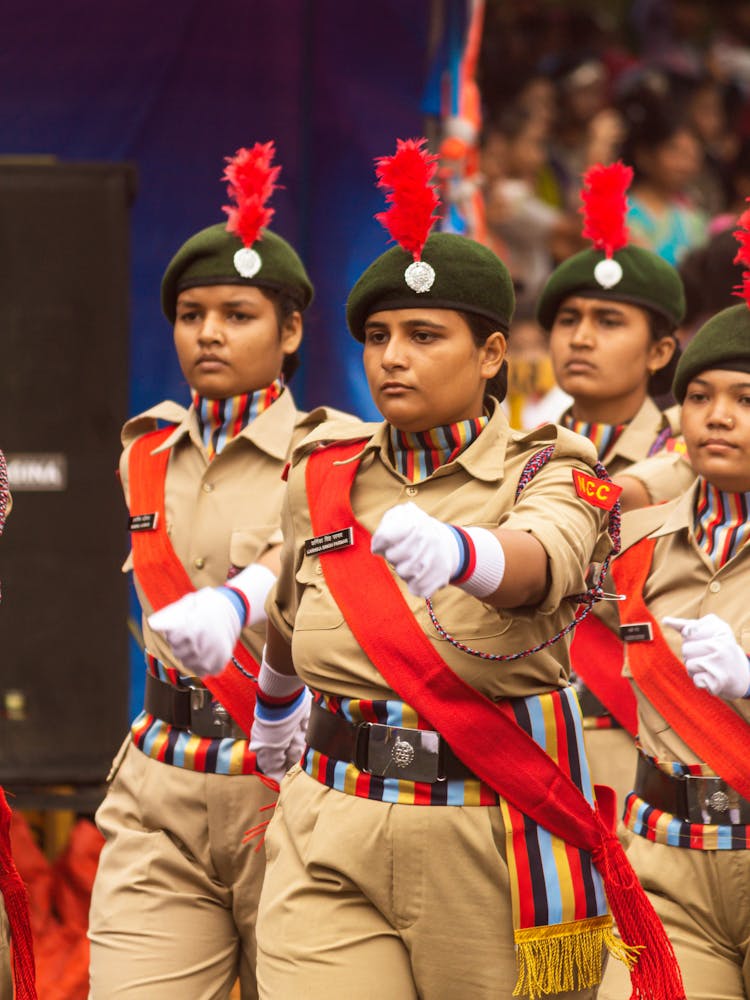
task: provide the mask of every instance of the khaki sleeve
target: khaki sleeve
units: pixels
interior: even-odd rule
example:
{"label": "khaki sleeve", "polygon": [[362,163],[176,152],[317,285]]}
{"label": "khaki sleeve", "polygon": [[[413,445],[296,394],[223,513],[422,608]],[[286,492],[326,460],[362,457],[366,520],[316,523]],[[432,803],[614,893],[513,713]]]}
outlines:
{"label": "khaki sleeve", "polygon": [[662,503],[679,497],[687,491],[695,480],[696,476],[686,456],[675,452],[659,453],[632,465],[621,471],[619,475],[632,477],[641,482],[645,488],[652,504]]}
{"label": "khaki sleeve", "polygon": [[[502,519],[499,526],[508,529],[529,532],[541,543],[548,555],[550,584],[547,594],[537,610],[548,614],[554,612],[566,596],[585,592],[587,571],[591,563],[601,563],[611,549],[611,541],[607,533],[607,512],[580,498],[575,491],[572,472],[574,468],[594,476],[593,470],[584,462],[561,458],[550,461],[526,486],[513,509]],[[512,567],[507,567],[506,572],[512,572]]]}

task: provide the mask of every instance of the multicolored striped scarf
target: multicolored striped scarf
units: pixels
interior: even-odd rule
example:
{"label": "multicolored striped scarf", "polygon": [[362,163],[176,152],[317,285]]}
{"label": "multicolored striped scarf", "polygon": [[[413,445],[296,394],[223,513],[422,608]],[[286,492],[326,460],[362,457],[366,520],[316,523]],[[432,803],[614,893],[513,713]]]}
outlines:
{"label": "multicolored striped scarf", "polygon": [[390,427],[390,442],[395,468],[411,482],[419,482],[425,479],[439,467],[453,460],[473,442],[489,421],[489,417],[484,416],[441,426],[422,432],[407,432]]}
{"label": "multicolored striped scarf", "polygon": [[[503,800],[481,780],[450,780],[433,784],[407,781],[365,773],[348,761],[335,760],[307,746],[301,762],[304,770],[319,782],[344,793],[398,804],[436,806],[501,806],[504,821],[519,975],[514,994],[532,997],[587,988],[600,982],[603,948],[615,947],[603,884],[589,854],[563,842]],[[584,750],[581,716],[574,690],[568,688],[534,696],[509,700],[517,723],[547,752],[593,804],[593,788]],[[318,694],[314,695],[320,706],[356,724],[367,722],[421,729],[432,727],[409,706],[399,700],[373,701]]]}
{"label": "multicolored striped scarf", "polygon": [[202,439],[210,460],[220,453],[227,443],[238,436],[250,422],[271,406],[284,390],[284,383],[281,377],[265,388],[220,400],[207,399],[195,393],[193,397],[193,405],[198,418]]}
{"label": "multicolored striped scarf", "polygon": [[571,414],[565,414],[562,419],[562,424],[569,429],[589,439],[597,449],[597,455],[600,461],[608,453],[622,433],[627,425],[625,424],[611,425],[603,423],[593,423],[575,419]]}
{"label": "multicolored striped scarf", "polygon": [[750,505],[750,493],[722,492],[702,477],[700,477],[694,503],[694,522],[693,527],[696,544],[709,558],[717,569],[726,564],[739,550],[750,536],[750,523],[748,523],[748,512]]}

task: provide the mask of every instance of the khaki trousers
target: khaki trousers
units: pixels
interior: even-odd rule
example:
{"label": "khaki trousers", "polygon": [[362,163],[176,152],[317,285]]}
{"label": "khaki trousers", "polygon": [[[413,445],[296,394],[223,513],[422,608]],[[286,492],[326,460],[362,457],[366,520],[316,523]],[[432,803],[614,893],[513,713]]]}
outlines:
{"label": "khaki trousers", "polygon": [[12,968],[10,950],[10,929],[1,894],[0,896],[0,1000],[12,1000],[14,993],[12,977]]}
{"label": "khaki trousers", "polygon": [[[750,996],[750,850],[702,851],[656,844],[639,836],[633,836],[627,849],[628,856],[671,940],[682,971],[687,1000],[748,1000]],[[620,963],[610,961],[600,991],[600,1000],[628,1000],[631,991],[626,976],[618,967]]]}
{"label": "khaki trousers", "polygon": [[633,739],[624,729],[584,729],[585,748],[593,783],[607,785],[613,788],[617,795],[617,813],[618,819],[622,818],[626,796],[633,789],[638,755]]}
{"label": "khaki trousers", "polygon": [[[509,881],[500,808],[484,807],[394,805],[348,795],[322,785],[295,766],[283,781],[279,803],[266,840],[268,863],[258,917],[258,985],[263,1000],[429,1000],[510,1000],[516,979]],[[556,995],[559,999],[593,1000],[596,990]]]}
{"label": "khaki trousers", "polygon": [[106,797],[97,814],[97,823],[106,840],[93,888],[89,930],[91,946],[90,1000],[225,1000],[239,974],[242,1000],[257,998],[255,979],[255,920],[265,864],[264,849],[257,850],[259,837],[243,846],[245,831],[270,817],[276,796],[258,777],[201,774],[152,760],[128,741]]}

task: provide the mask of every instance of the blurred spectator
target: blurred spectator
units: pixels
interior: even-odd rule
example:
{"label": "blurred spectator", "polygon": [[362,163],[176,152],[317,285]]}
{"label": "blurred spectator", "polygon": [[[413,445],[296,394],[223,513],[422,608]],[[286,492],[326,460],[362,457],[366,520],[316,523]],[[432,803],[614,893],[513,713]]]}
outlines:
{"label": "blurred spectator", "polygon": [[536,320],[533,312],[521,306],[514,316],[508,343],[508,391],[504,405],[512,427],[523,430],[530,430],[546,422],[555,422],[574,400],[556,384],[547,336]]}
{"label": "blurred spectator", "polygon": [[[645,106],[639,120],[631,121],[630,131],[623,148],[623,160],[633,166],[635,174],[629,197],[628,223],[632,242],[653,250],[675,267],[689,249],[704,242],[707,236],[707,215],[696,208],[690,196],[691,187],[699,176],[703,161],[703,149],[696,134],[683,115],[664,104],[657,106],[652,103]],[[630,100],[631,115],[634,106],[632,96]]]}

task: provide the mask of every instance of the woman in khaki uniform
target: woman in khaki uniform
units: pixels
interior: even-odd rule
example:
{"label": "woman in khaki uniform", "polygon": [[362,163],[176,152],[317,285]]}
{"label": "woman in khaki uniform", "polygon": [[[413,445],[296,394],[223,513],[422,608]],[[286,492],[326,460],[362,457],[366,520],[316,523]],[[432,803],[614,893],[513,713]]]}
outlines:
{"label": "woman in khaki uniform", "polygon": [[[162,308],[173,326],[177,356],[193,397],[189,408],[164,402],[125,424],[120,474],[131,517],[132,554],[125,568],[132,569],[142,609],[147,671],[145,703],[114,765],[108,794],[96,818],[106,839],[94,887],[90,915],[91,999],[214,1000],[227,997],[238,975],[243,1000],[255,998],[255,916],[264,867],[262,837],[276,799],[277,783],[265,774],[248,737],[256,694],[255,679],[264,637],[264,600],[277,572],[284,469],[293,447],[326,413],[299,413],[286,383],[296,366],[303,326],[302,315],[314,292],[302,263],[290,244],[266,229],[249,238],[218,224],[196,233],[177,251],[162,279]],[[196,643],[174,647],[147,620],[160,607],[156,619],[167,636],[174,621],[189,615],[200,631]],[[200,641],[202,622],[196,591],[215,597],[209,613],[220,630],[219,649],[210,651]],[[261,166],[274,152],[269,144],[237,153]],[[282,707],[305,718],[307,705],[298,692]],[[228,582],[219,594],[207,589]]]}
{"label": "woman in khaki uniform", "polygon": [[[504,350],[514,301],[508,271],[492,251],[460,236],[438,233],[421,243],[389,250],[365,271],[348,297],[349,330],[362,344],[367,383],[386,422],[356,430],[324,424],[294,453],[284,514],[281,574],[269,602],[266,661],[277,675],[303,678],[314,698],[303,759],[287,776],[267,840],[268,865],[259,912],[259,985],[262,998],[396,997],[400,1000],[507,997],[517,990],[528,996],[594,997],[609,933],[602,886],[590,854],[573,847],[575,822],[566,827],[567,845],[532,818],[534,793],[526,797],[539,752],[578,801],[592,800],[578,711],[568,680],[567,646],[553,640],[571,620],[589,562],[607,555],[603,510],[589,502],[585,483],[607,494],[610,485],[594,478],[594,449],[581,437],[549,425],[527,435],[511,431],[499,405],[505,391]],[[382,186],[400,153],[413,154],[420,144],[400,143],[396,156],[378,162]],[[558,783],[544,778],[539,796],[556,810]],[[508,780],[515,784],[512,803],[503,794]]]}
{"label": "woman in khaki uniform", "polygon": [[[630,172],[619,163],[609,167],[595,167],[584,176],[584,232],[593,238],[594,246],[571,257],[553,272],[538,302],[538,319],[549,334],[549,347],[557,383],[574,398],[571,408],[561,415],[559,423],[589,438],[596,445],[598,457],[618,484],[634,463],[675,448],[679,417],[678,407],[663,414],[651,397],[669,391],[678,353],[675,332],[685,311],[684,291],[678,272],[654,253],[625,243],[609,255],[604,247],[608,241],[597,232],[595,212],[601,212],[600,188],[620,176],[625,185]],[[622,727],[632,725],[634,705],[623,718],[621,698],[630,703],[630,696],[590,674],[600,668],[605,655],[594,645],[589,623],[576,632],[572,655],[586,731],[586,743],[595,783],[613,786],[621,804],[631,787],[635,763],[632,736]],[[643,502],[659,503],[681,494],[695,479],[688,462],[678,459],[668,478],[650,477],[653,494]],[[617,218],[616,203],[608,215]],[[624,188],[621,205],[624,214]]]}
{"label": "woman in khaki uniform", "polygon": [[[690,458],[699,478],[684,498],[626,516],[623,528],[625,549],[613,566],[613,585],[627,597],[618,607],[621,630],[627,632],[625,668],[637,695],[639,752],[634,791],[626,801],[625,822],[633,834],[627,853],[665,926],[679,959],[689,1000],[746,1000],[750,995],[750,771],[748,764],[750,749],[750,612],[747,598],[750,485],[750,312],[744,303],[722,311],[702,327],[679,361],[674,384],[675,397],[682,403],[682,426]],[[599,995],[613,1000],[629,997],[629,986],[611,968]]]}

